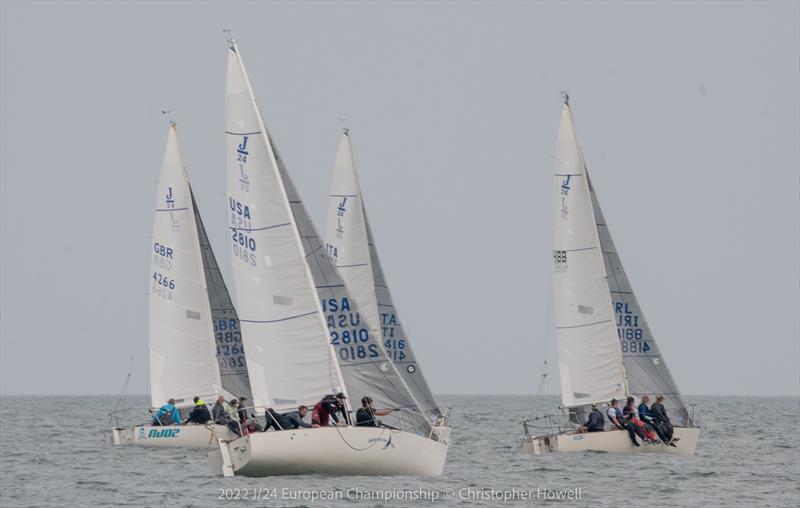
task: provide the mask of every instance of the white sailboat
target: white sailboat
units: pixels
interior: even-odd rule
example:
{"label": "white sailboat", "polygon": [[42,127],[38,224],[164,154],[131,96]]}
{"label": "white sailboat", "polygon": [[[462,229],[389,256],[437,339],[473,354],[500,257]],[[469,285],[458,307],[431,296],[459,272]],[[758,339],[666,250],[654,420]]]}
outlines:
{"label": "white sailboat", "polygon": [[[237,316],[210,245],[192,192],[178,142],[176,125],[171,122],[158,185],[152,241],[149,304],[149,339],[151,408],[157,409],[169,399],[175,399],[176,408],[185,412],[193,406],[193,397],[197,396],[211,404],[221,393],[228,398],[251,395]],[[219,425],[184,425],[154,426],[149,423],[128,429],[116,427],[113,432],[114,444],[129,443],[146,447],[186,447],[213,448],[218,446],[217,438],[231,439],[236,436],[227,427]]]}
{"label": "white sailboat", "polygon": [[[570,104],[566,99],[561,113],[555,174],[554,257],[553,285],[556,329],[563,408],[568,411],[569,421],[556,422],[552,417],[542,417],[525,424],[526,436],[521,449],[529,453],[563,452],[588,450],[612,452],[656,452],[682,454],[694,454],[699,433],[669,371],[638,303],[613,242],[590,179],[574,127]],[[674,435],[680,439],[674,447],[662,443],[634,446],[625,430],[611,430],[608,423],[604,432],[578,433],[577,426],[583,422],[591,404],[603,405],[616,397],[623,405],[627,395],[638,398],[663,394],[665,406],[674,426]]]}
{"label": "white sailboat", "polygon": [[354,398],[368,395],[402,409],[401,427],[395,430],[383,427],[331,427],[254,433],[232,441],[220,440],[220,449],[208,454],[212,471],[230,476],[235,474],[253,476],[314,473],[360,475],[438,475],[442,473],[448,446],[432,437],[432,426],[425,415],[412,410],[416,406],[405,382],[387,356],[381,342],[361,319],[359,309],[327,254],[262,120],[237,45],[230,43],[226,88],[226,136],[229,209],[236,295],[256,411],[296,409],[299,404],[311,406],[325,394],[341,391]]}
{"label": "white sailboat", "polygon": [[[450,429],[446,424],[447,419],[433,396],[414,353],[408,336],[404,330],[383,272],[372,232],[368,220],[362,192],[355,166],[349,129],[344,129],[339,146],[329,198],[326,244],[327,252],[337,267],[342,278],[358,303],[360,309],[373,334],[382,338],[384,348],[409,388],[417,407],[434,425],[434,432],[441,441],[448,442]],[[397,425],[392,414],[382,418],[391,425]]]}

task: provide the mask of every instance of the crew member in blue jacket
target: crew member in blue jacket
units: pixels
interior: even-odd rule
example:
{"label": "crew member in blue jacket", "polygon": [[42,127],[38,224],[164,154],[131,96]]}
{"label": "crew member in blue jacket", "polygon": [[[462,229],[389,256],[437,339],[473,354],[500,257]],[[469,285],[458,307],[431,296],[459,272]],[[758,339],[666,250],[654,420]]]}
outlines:
{"label": "crew member in blue jacket", "polygon": [[181,417],[179,409],[175,405],[175,400],[171,398],[170,400],[157,411],[153,417],[152,425],[179,425],[181,421]]}

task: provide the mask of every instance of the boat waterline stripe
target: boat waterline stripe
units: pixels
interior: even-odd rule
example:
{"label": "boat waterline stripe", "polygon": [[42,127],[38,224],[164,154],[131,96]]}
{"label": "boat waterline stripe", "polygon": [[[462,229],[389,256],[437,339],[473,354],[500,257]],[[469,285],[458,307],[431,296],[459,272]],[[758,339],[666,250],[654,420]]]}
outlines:
{"label": "boat waterline stripe", "polygon": [[297,315],[279,319],[273,320],[251,320],[239,318],[240,323],[241,322],[259,324],[266,324],[280,322],[294,319],[307,316],[312,315],[317,313],[317,310],[306,313]]}
{"label": "boat waterline stripe", "polygon": [[596,325],[605,323],[609,323],[613,321],[609,319],[610,320],[606,320],[590,323],[580,325],[568,326],[558,326],[555,328],[560,329],[567,329],[584,327]]}
{"label": "boat waterline stripe", "polygon": [[177,208],[159,209],[155,209],[156,212],[163,212],[182,211],[189,210],[189,208],[188,207],[185,207],[181,208]]}
{"label": "boat waterline stripe", "polygon": [[292,223],[282,223],[284,224],[279,224],[271,226],[264,227],[258,228],[243,228],[229,227],[230,230],[237,231],[244,231],[249,232],[262,231],[282,227],[290,225]]}
{"label": "boat waterline stripe", "polygon": [[340,284],[336,285],[328,285],[316,286],[316,290],[317,289],[333,288],[344,287],[344,284]]}
{"label": "boat waterline stripe", "polygon": [[260,131],[252,132],[240,133],[225,131],[226,134],[238,136],[254,135],[259,134],[262,132]]}

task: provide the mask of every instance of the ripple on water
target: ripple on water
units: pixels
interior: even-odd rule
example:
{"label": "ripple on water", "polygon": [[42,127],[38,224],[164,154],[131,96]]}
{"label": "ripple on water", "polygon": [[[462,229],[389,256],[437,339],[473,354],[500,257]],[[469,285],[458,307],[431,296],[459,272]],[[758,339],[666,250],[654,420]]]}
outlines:
{"label": "ripple on water", "polygon": [[[102,437],[108,426],[96,417],[113,404],[113,398],[95,397],[68,398],[3,398],[0,407],[0,423],[4,429],[12,428],[23,414],[58,411],[64,424],[43,426],[34,443],[12,439],[9,433],[0,433],[1,505],[62,507],[65,499],[79,499],[87,506],[189,506],[200,508],[219,506],[217,488],[344,489],[351,487],[373,490],[391,487],[445,489],[473,488],[521,489],[582,487],[584,505],[619,508],[619,497],[609,496],[609,485],[625,485],[632,492],[639,490],[658,492],[658,506],[737,506],[745,503],[754,506],[795,506],[800,492],[800,449],[794,423],[800,420],[799,399],[690,397],[690,402],[697,402],[697,418],[703,426],[696,457],[659,456],[624,456],[602,453],[531,456],[519,454],[520,426],[507,418],[519,421],[532,415],[533,397],[495,396],[441,396],[442,403],[453,406],[453,440],[443,478],[338,478],[319,475],[257,479],[211,477],[208,472],[204,451],[142,449],[133,447],[111,447]],[[769,432],[759,442],[762,452],[755,456],[750,430],[761,425],[756,415],[784,413],[788,410],[795,412],[771,423]],[[497,502],[452,500],[437,502],[434,508],[456,506],[498,506]],[[384,506],[395,508],[415,505],[407,502],[354,502],[341,503],[347,507]],[[31,500],[30,493],[43,484],[60,495]],[[560,400],[550,396],[537,406],[544,411],[556,410]],[[257,506],[302,505],[302,500],[286,502],[263,502]],[[147,397],[132,399],[131,406],[147,406]],[[730,413],[744,421],[731,422]]]}

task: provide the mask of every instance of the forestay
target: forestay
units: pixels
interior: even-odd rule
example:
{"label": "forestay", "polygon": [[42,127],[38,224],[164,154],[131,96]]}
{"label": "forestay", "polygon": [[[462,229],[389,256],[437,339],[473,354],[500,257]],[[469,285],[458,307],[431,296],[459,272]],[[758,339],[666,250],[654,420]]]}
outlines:
{"label": "forestay", "polygon": [[178,142],[175,124],[170,125],[158,186],[152,239],[149,305],[149,345],[151,405],[157,408],[170,398],[175,398],[178,405],[190,405],[193,395],[210,399],[220,392],[219,375],[208,300],[193,201]]}
{"label": "forestay", "polygon": [[440,410],[429,388],[414,354],[409,340],[403,329],[382,269],[370,227],[353,158],[349,131],[345,130],[340,143],[329,197],[328,220],[326,239],[328,252],[336,266],[348,289],[352,292],[371,331],[374,335],[382,338],[384,348],[419,404],[430,420],[434,420],[440,414]]}
{"label": "forestay", "polygon": [[635,396],[663,394],[665,398],[664,403],[673,422],[679,426],[688,425],[688,412],[670,372],[647,323],[629,281],[601,210],[593,187],[589,179],[591,198],[602,250],[608,284],[611,295],[615,318],[627,379],[629,393]]}
{"label": "forestay", "polygon": [[554,289],[556,334],[558,345],[563,406],[572,407],[624,397],[626,393],[625,374],[611,301],[605,275],[585,165],[574,128],[570,108],[566,103],[562,111],[558,140],[555,177],[554,250]]}
{"label": "forestay", "polygon": [[252,399],[244,351],[238,317],[212,249],[190,186],[190,192],[195,216],[209,302],[210,306],[221,385],[224,391],[235,397],[245,396]]}

